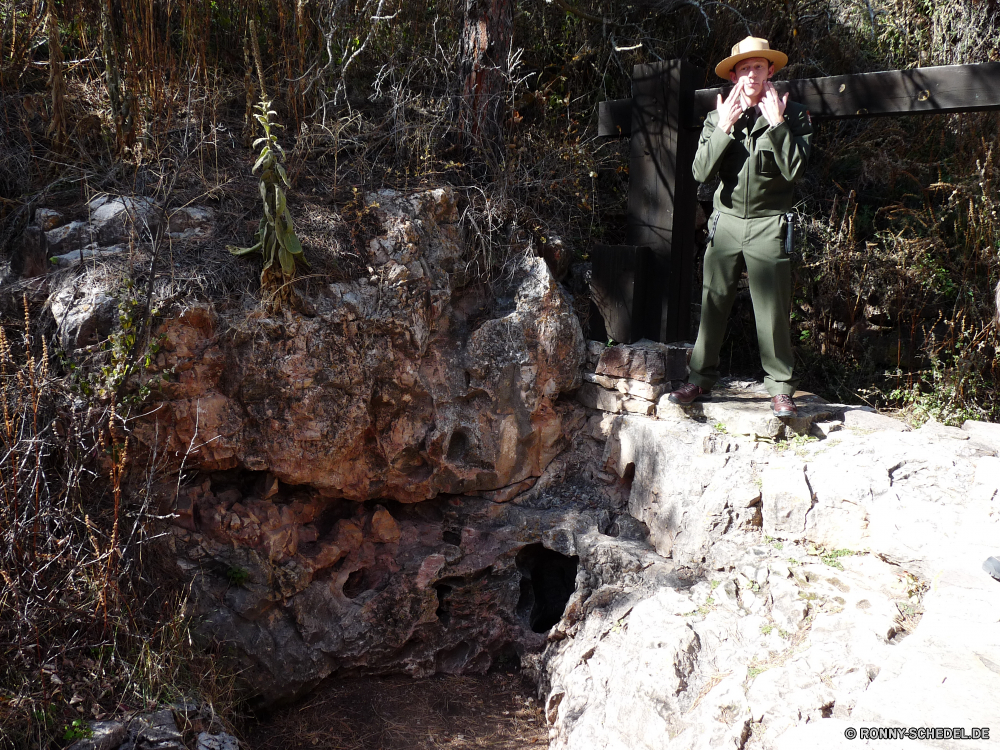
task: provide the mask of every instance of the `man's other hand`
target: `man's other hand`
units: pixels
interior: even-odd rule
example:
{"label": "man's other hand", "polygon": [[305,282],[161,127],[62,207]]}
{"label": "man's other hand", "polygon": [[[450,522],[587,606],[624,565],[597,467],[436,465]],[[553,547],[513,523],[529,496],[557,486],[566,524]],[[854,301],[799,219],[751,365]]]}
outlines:
{"label": "man's other hand", "polygon": [[784,112],[786,108],[788,97],[787,92],[783,97],[779,97],[775,88],[769,80],[765,86],[764,94],[760,102],[760,106],[761,112],[771,127],[775,127],[784,121]]}
{"label": "man's other hand", "polygon": [[719,120],[718,127],[726,133],[730,133],[735,123],[743,113],[740,96],[744,86],[743,79],[738,80],[725,100],[724,101],[720,93],[717,97],[717,111],[719,115]]}

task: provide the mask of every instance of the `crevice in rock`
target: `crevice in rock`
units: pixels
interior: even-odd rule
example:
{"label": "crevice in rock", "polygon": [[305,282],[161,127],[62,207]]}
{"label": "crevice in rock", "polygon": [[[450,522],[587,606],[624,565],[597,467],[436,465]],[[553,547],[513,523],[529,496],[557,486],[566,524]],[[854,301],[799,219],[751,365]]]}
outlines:
{"label": "crevice in rock", "polygon": [[438,605],[435,613],[442,626],[446,628],[449,626],[451,618],[451,607],[447,597],[453,590],[452,586],[445,584],[439,583],[434,586],[437,595]]}
{"label": "crevice in rock", "polygon": [[527,545],[517,554],[515,562],[518,570],[521,574],[520,595],[516,609],[517,615],[528,624],[533,632],[546,633],[561,619],[567,603],[574,591],[579,556],[567,556],[547,548],[540,543]]}

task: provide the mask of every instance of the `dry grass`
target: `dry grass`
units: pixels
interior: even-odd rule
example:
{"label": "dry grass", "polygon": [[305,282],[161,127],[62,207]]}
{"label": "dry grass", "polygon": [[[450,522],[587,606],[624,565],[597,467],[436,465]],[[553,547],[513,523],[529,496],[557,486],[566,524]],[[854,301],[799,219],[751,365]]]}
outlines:
{"label": "dry grass", "polygon": [[216,679],[210,659],[191,653],[183,616],[183,589],[169,574],[151,564],[158,554],[155,521],[160,509],[151,507],[147,484],[162,470],[158,454],[133,456],[128,410],[109,401],[80,408],[80,393],[51,359],[46,338],[40,335],[25,297],[21,324],[0,326],[0,493],[0,748],[48,748],[59,742],[73,719],[103,718],[147,708],[195,690],[227,707],[231,698],[225,681]]}

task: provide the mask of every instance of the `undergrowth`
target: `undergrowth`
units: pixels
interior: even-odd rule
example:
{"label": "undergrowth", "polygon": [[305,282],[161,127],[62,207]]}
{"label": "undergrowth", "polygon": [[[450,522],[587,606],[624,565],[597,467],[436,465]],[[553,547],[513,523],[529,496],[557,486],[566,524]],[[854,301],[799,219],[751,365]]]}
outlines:
{"label": "undergrowth", "polygon": [[23,298],[24,320],[0,326],[0,439],[4,452],[0,465],[0,579],[0,748],[47,748],[81,735],[86,721],[141,710],[184,697],[190,690],[228,709],[231,700],[229,684],[216,676],[211,660],[191,649],[184,615],[184,590],[153,564],[159,552],[154,523],[161,509],[151,506],[148,484],[159,469],[157,455],[136,456],[129,434],[131,414],[109,399],[81,408],[81,391],[53,365],[47,342]]}

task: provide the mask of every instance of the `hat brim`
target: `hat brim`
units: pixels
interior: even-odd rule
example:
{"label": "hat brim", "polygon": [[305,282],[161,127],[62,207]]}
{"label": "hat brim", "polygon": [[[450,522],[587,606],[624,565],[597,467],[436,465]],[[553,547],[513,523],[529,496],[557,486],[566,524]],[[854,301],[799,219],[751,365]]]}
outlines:
{"label": "hat brim", "polygon": [[764,58],[774,65],[775,73],[787,64],[788,58],[785,53],[775,50],[752,50],[739,54],[730,56],[718,64],[715,71],[718,76],[726,80],[730,80],[729,75],[740,61],[751,58]]}

